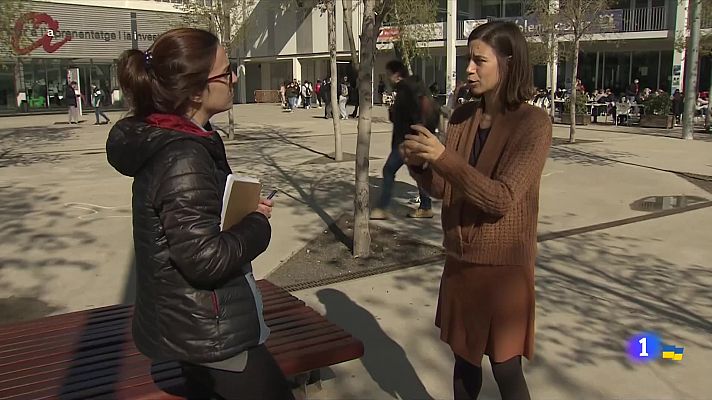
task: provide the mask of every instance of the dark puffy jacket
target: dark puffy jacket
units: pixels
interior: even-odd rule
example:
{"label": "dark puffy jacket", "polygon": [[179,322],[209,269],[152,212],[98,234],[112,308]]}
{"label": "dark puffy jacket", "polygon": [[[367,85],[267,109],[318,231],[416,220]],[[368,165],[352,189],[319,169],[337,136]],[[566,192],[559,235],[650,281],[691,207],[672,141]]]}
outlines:
{"label": "dark puffy jacket", "polygon": [[175,359],[199,363],[224,360],[264,341],[268,333],[261,316],[261,298],[255,287],[251,272],[251,261],[267,248],[271,235],[270,224],[264,215],[254,212],[228,231],[219,231],[225,179],[230,172],[221,138],[216,134],[208,138],[151,126],[139,120],[127,118],[118,122],[111,130],[107,142],[107,156],[109,163],[121,173],[133,177],[133,231],[136,259],[137,285],[133,323],[134,340],[138,349],[153,360]]}

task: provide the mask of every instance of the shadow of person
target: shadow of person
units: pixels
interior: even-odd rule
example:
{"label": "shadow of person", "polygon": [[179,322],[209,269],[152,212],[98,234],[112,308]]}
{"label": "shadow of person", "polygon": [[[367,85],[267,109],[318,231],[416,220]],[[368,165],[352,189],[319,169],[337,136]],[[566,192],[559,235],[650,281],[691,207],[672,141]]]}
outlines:
{"label": "shadow of person", "polygon": [[317,292],[318,299],[326,307],[326,318],[340,326],[363,342],[365,351],[361,361],[371,377],[379,386],[383,390],[394,398],[407,399],[432,399],[411,364],[403,348],[383,331],[376,319],[369,311],[352,301],[346,294],[334,289],[324,289]]}

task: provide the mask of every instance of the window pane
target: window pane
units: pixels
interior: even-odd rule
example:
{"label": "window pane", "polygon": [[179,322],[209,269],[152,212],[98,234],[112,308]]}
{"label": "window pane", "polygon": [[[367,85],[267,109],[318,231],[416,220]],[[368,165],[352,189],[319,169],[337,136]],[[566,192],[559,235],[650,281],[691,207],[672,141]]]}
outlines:
{"label": "window pane", "polygon": [[522,5],[521,1],[515,0],[505,0],[505,17],[515,17],[523,15],[522,10]]}
{"label": "window pane", "polygon": [[4,64],[0,63],[0,110],[13,110],[17,108],[15,94],[14,74],[15,64]]}
{"label": "window pane", "polygon": [[483,0],[482,3],[481,13],[481,17],[485,18],[486,17],[493,17],[497,18],[501,17],[501,0]]}

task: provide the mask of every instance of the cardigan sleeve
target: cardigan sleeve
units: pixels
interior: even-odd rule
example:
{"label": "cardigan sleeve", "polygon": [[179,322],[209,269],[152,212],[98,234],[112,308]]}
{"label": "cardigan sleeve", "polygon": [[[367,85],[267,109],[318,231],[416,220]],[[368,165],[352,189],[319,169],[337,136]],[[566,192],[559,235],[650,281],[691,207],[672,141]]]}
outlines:
{"label": "cardigan sleeve", "polygon": [[503,216],[519,201],[529,188],[533,181],[541,175],[548,153],[551,142],[552,130],[550,122],[544,113],[523,123],[527,130],[518,132],[516,139],[506,151],[510,152],[509,156],[496,177],[491,178],[478,171],[452,149],[446,149],[442,156],[432,164],[432,168],[453,186],[464,194],[466,200],[486,213],[498,216]]}

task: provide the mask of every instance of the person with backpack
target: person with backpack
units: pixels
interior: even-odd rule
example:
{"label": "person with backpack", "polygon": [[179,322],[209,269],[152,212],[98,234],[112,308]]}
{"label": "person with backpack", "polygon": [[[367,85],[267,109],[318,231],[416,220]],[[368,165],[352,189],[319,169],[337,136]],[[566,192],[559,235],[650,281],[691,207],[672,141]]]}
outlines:
{"label": "person with backpack", "polygon": [[306,80],[304,83],[302,92],[304,100],[304,104],[303,105],[305,109],[310,109],[311,107],[311,100],[313,92],[313,90],[310,81]]}
{"label": "person with backpack", "polygon": [[[422,124],[433,132],[437,126],[439,117],[439,112],[435,110],[434,101],[424,84],[415,77],[412,77],[403,63],[397,60],[392,60],[385,66],[396,92],[394,104],[389,108],[389,118],[393,124],[393,131],[391,145],[391,152],[383,168],[383,181],[381,194],[377,207],[371,210],[370,219],[375,220],[383,220],[391,218],[387,211],[393,196],[393,188],[397,171],[404,165],[404,161],[400,154],[399,147],[404,141],[406,135],[412,132],[411,125]],[[410,218],[433,218],[431,197],[423,189],[419,187],[420,206],[406,216]],[[437,119],[432,116],[437,115]]]}
{"label": "person with backpack", "polygon": [[348,77],[344,77],[342,82],[339,87],[339,103],[340,119],[344,120],[348,119],[348,113],[347,115],[346,105],[349,95],[349,90]]}
{"label": "person with backpack", "polygon": [[95,125],[100,125],[100,116],[106,120],[103,124],[109,124],[110,120],[103,111],[102,107],[104,96],[103,92],[96,84],[92,84],[91,87],[92,91],[91,96],[92,105],[94,108],[96,119]]}

